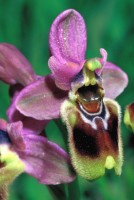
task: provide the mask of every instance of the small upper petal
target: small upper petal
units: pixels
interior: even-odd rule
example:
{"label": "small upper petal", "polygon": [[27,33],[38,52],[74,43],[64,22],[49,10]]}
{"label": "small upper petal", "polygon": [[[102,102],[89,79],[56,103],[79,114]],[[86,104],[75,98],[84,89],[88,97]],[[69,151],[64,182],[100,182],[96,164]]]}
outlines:
{"label": "small upper petal", "polygon": [[61,103],[65,100],[67,96],[67,92],[65,92],[56,87],[54,80],[51,74],[39,80],[24,88],[19,94],[16,99],[16,106],[19,111],[26,116],[36,118],[34,119],[42,120],[46,119],[47,120],[54,118],[58,118],[59,116]]}
{"label": "small upper petal", "polygon": [[103,70],[103,68],[105,65],[107,61],[107,57],[108,55],[106,50],[102,48],[100,48],[100,53],[102,56],[102,58],[98,58],[98,59],[100,62],[102,66],[101,68],[96,70],[97,75],[99,75],[100,76]]}
{"label": "small upper petal", "polygon": [[70,9],[61,13],[54,21],[51,27],[49,39],[50,48],[52,55],[61,61],[61,62],[66,61],[78,63],[81,63],[84,59],[85,58],[86,44],[87,37],[86,36],[86,28],[84,20],[80,14],[76,11],[72,9]]}
{"label": "small upper petal", "polygon": [[101,60],[101,64],[104,66],[106,64],[107,58],[107,53],[105,49],[101,48],[100,49],[100,53],[102,56]]}
{"label": "small upper petal", "polygon": [[19,83],[23,85],[27,85],[35,80],[35,75],[30,64],[27,60],[20,52],[17,48],[10,44],[2,43],[0,45],[0,80],[1,80],[9,84],[14,84]]}
{"label": "small upper petal", "polygon": [[107,61],[104,67],[103,66],[102,77],[103,81],[103,85],[105,92],[105,97],[111,98],[114,99],[123,92],[123,91],[126,87],[128,83],[128,78],[126,73],[121,69],[112,63],[108,62]]}

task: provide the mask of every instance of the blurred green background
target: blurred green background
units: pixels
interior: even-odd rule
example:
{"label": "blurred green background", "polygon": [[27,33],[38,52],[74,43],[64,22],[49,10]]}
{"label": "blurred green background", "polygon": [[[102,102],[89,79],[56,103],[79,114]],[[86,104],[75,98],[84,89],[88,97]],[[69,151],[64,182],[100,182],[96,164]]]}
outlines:
{"label": "blurred green background", "polygon": [[[65,9],[73,8],[80,12],[84,18],[87,26],[88,34],[88,41],[87,58],[95,57],[99,56],[99,49],[102,47],[106,49],[109,55],[108,60],[116,64],[126,71],[129,77],[129,84],[125,92],[118,97],[117,100],[122,106],[122,113],[123,115],[125,106],[134,100],[134,51],[134,0],[55,0],[0,0],[0,42],[6,42],[15,45],[28,59],[32,64],[37,74],[44,75],[49,73],[47,62],[49,57],[48,38],[49,30],[52,23],[56,16]],[[127,130],[123,123],[121,132],[123,140],[124,152],[124,163],[122,175],[120,177],[115,176],[114,171],[108,171],[105,176],[94,182],[89,182],[79,177],[78,178],[79,188],[76,183],[74,184],[61,186],[53,188],[39,184],[35,179],[25,174],[18,177],[10,189],[10,200],[54,200],[55,198],[51,191],[55,191],[60,197],[56,198],[60,200],[65,199],[62,193],[65,188],[66,199],[71,200],[77,199],[84,200],[114,200],[118,199],[125,200],[134,200],[134,137],[131,132]],[[0,117],[6,118],[6,110],[9,105],[8,92],[8,86],[0,82]],[[65,149],[61,131],[53,120],[47,127],[46,130],[48,137],[52,140],[60,144]]]}

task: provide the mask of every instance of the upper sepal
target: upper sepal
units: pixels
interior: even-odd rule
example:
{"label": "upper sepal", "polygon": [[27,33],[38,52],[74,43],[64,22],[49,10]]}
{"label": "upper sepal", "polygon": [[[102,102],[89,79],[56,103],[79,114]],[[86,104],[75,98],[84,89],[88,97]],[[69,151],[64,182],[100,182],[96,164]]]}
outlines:
{"label": "upper sepal", "polygon": [[76,11],[72,9],[69,9],[60,14],[54,21],[51,27],[50,32],[49,40],[50,48],[52,56],[49,60],[48,64],[54,76],[56,83],[56,85],[60,88],[64,90],[69,90],[70,88],[71,82],[75,75],[79,73],[83,66],[83,62],[85,58],[86,46],[86,39],[87,41],[86,32],[86,28],[85,23],[81,15]]}
{"label": "upper sepal", "polygon": [[84,60],[85,56],[86,46],[86,38],[87,40],[86,33],[86,28],[84,20],[80,14],[76,11],[72,9],[70,9],[61,13],[54,21],[51,27],[50,31],[49,40],[50,48],[52,55],[62,62],[69,61],[69,62],[80,63]]}

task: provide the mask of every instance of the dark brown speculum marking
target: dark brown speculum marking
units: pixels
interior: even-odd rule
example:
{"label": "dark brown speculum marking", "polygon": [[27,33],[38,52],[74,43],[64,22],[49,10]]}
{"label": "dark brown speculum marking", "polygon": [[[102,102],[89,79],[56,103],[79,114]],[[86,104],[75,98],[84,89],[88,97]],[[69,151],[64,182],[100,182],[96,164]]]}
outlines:
{"label": "dark brown speculum marking", "polygon": [[[90,124],[91,123],[87,123],[84,121],[79,113],[77,113],[77,119],[78,119],[77,123],[74,127],[72,131],[72,141],[74,144],[76,149],[79,154],[88,156],[92,158],[96,158],[102,155],[110,155],[114,156],[118,154],[118,114],[114,113],[111,107],[107,106],[108,112],[109,110],[110,115],[109,119],[107,121],[107,129],[104,128],[104,125],[102,120],[100,117],[95,119],[95,124],[96,122],[97,129],[93,128]],[[116,106],[114,105],[113,105],[114,107]]]}
{"label": "dark brown speculum marking", "polygon": [[73,139],[74,137],[75,146],[79,153],[90,156],[91,157],[98,157],[100,150],[98,145],[97,142],[96,138],[94,136],[87,134],[89,135],[87,135],[82,127],[78,127],[76,126],[73,131]]}
{"label": "dark brown speculum marking", "polygon": [[84,86],[78,89],[77,94],[77,101],[80,102],[80,103],[87,112],[91,113],[95,113],[99,112],[101,103],[102,95],[101,90],[103,89],[99,87],[97,83],[96,85],[94,85]]}

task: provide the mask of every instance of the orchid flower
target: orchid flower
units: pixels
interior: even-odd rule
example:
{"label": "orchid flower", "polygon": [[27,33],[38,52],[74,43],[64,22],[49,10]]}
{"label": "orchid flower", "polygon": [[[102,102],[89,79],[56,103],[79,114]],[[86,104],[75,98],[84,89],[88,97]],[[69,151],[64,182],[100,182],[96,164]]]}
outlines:
{"label": "orchid flower", "polygon": [[64,150],[54,143],[49,141],[44,137],[39,135],[42,131],[48,120],[39,120],[22,115],[15,107],[14,104],[16,97],[21,90],[31,83],[36,82],[40,77],[35,75],[30,64],[24,57],[13,45],[2,43],[0,46],[0,79],[10,85],[10,91],[12,99],[12,103],[7,112],[8,116],[8,123],[4,120],[0,118],[0,187],[8,184],[13,181],[16,176],[23,172],[27,173],[38,179],[39,182],[45,184],[57,184],[66,182],[70,182],[74,180],[75,176],[73,171],[71,171],[70,159],[68,155]]}
{"label": "orchid flower", "polygon": [[34,133],[39,134],[44,128],[48,122],[48,120],[37,120],[33,118],[22,115],[16,108],[14,104],[17,96],[18,94],[23,88],[39,79],[41,77],[36,75],[33,70],[31,65],[28,61],[21,53],[17,48],[10,44],[5,43],[1,43],[0,46],[0,80],[4,81],[5,83],[9,84],[10,88],[9,87],[9,92],[11,99],[11,104],[7,111],[8,121],[8,122],[12,123],[13,122],[22,121],[23,123],[23,131],[29,131],[30,133]]}
{"label": "orchid flower", "polygon": [[54,21],[51,27],[50,32],[49,40],[51,56],[48,62],[49,67],[53,74],[51,74],[39,79],[27,86],[19,92],[14,102],[14,104],[19,112],[28,117],[32,117],[38,120],[49,120],[61,117],[63,121],[67,126],[71,159],[73,166],[77,173],[88,180],[92,180],[104,175],[106,169],[115,169],[116,174],[121,174],[122,160],[122,145],[120,134],[120,108],[116,101],[112,100],[122,93],[128,82],[127,75],[117,66],[107,61],[107,53],[104,49],[100,49],[100,51],[102,58],[85,59],[85,56],[87,40],[85,23],[81,15],[76,11],[72,9],[69,9],[60,14]]}
{"label": "orchid flower", "polygon": [[127,105],[126,110],[125,108],[124,118],[124,122],[126,126],[134,132],[134,102],[130,103],[132,104]]}
{"label": "orchid flower", "polygon": [[8,184],[13,181],[16,176],[23,172],[27,173],[38,179],[39,182],[43,184],[56,184],[73,181],[75,177],[70,167],[70,161],[68,156],[66,152],[53,142],[48,141],[45,137],[32,134],[28,133],[23,130],[23,125],[21,121],[16,122],[12,123],[8,123],[4,120],[0,118],[0,187],[4,184]]}

